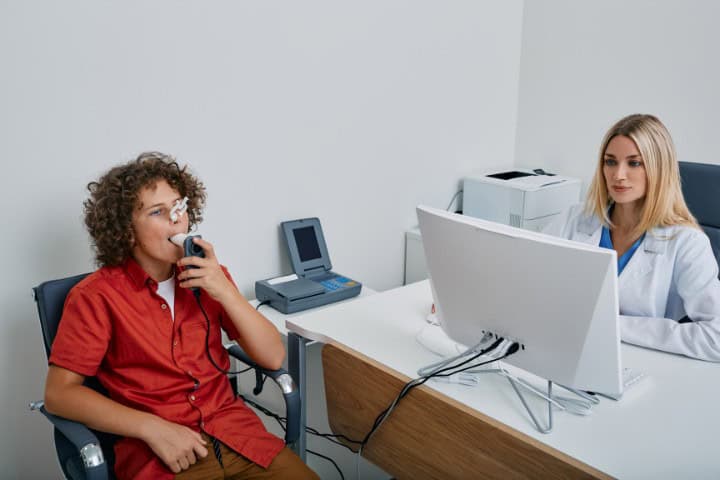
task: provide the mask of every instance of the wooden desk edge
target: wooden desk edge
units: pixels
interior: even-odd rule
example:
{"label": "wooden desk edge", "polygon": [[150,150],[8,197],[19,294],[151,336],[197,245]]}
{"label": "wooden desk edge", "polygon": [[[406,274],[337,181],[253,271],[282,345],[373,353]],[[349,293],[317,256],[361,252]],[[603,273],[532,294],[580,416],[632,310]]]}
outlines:
{"label": "wooden desk edge", "polygon": [[[399,477],[417,475],[417,469],[412,467],[407,469],[400,457],[413,454],[407,446],[413,433],[408,425],[402,426],[403,406],[410,405],[412,396],[423,397],[413,416],[406,418],[406,423],[414,424],[418,414],[434,408],[444,414],[449,406],[455,415],[466,419],[460,429],[471,424],[474,429],[470,438],[477,438],[479,432],[498,444],[488,446],[483,462],[495,464],[489,467],[497,469],[498,479],[508,474],[503,468],[510,468],[510,473],[523,475],[523,460],[532,474],[549,473],[567,478],[613,478],[600,471],[503,423],[428,387],[422,386],[408,395],[384,425],[376,433],[363,451],[365,457]],[[330,342],[322,350],[328,416],[333,432],[358,439],[366,434],[378,413],[386,407],[410,378],[340,343]],[[519,447],[521,460],[511,466],[494,458],[496,450],[503,448],[513,450],[511,457]],[[446,453],[451,456],[457,453],[458,445],[454,445]],[[441,429],[453,420],[446,418],[437,425]],[[548,466],[549,471],[538,472],[538,466]],[[353,396],[355,402],[350,409],[347,403]],[[370,383],[369,388],[358,388],[363,383]],[[371,407],[363,406],[362,402],[376,404]],[[401,431],[397,434],[389,433],[393,428]],[[379,372],[373,379],[372,371]],[[465,453],[475,456],[475,451]],[[406,412],[414,407],[406,406]],[[348,373],[342,368],[350,368]],[[440,450],[445,446],[437,445]],[[363,369],[361,374],[356,369]]]}

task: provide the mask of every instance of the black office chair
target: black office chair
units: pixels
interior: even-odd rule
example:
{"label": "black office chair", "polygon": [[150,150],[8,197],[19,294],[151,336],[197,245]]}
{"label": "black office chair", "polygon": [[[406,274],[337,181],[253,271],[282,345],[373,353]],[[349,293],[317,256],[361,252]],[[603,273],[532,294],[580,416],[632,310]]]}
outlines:
{"label": "black office chair", "polygon": [[[54,426],[54,437],[58,460],[67,479],[114,479],[114,455],[113,446],[118,437],[107,433],[95,431],[82,424],[53,415],[46,411],[42,401],[30,403],[30,409],[42,412]],[[49,357],[50,349],[62,315],[65,299],[71,289],[88,274],[44,282],[33,289],[41,325],[46,353]],[[256,374],[256,386],[253,392],[256,396],[261,392],[263,375],[272,378],[280,387],[285,398],[287,419],[285,439],[286,444],[291,445],[298,439],[300,424],[300,394],[289,373],[284,370],[267,370],[255,364],[238,345],[233,345],[227,348],[229,354],[253,368]],[[106,395],[105,390],[94,377],[87,377],[84,384]]]}
{"label": "black office chair", "polygon": [[720,165],[685,162],[679,162],[683,194],[690,211],[696,218],[705,232],[709,237],[716,260],[720,263]]}

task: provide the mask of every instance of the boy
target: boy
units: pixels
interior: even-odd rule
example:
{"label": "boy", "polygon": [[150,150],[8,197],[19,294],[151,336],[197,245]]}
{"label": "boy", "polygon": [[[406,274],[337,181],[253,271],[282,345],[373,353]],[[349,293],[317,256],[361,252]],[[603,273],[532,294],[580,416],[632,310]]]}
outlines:
{"label": "boy", "polygon": [[[69,294],[51,353],[45,395],[47,411],[123,437],[115,444],[117,478],[180,479],[205,478],[318,478],[281,440],[267,432],[256,415],[236,397],[225,374],[213,365],[213,361],[226,371],[231,364],[221,342],[221,327],[259,364],[272,370],[281,367],[285,352],[278,332],[271,323],[251,307],[234,285],[228,272],[219,264],[210,242],[195,238],[206,258],[184,257],[183,249],[169,241],[177,233],[186,233],[200,221],[205,199],[204,185],[168,156],[155,152],[141,154],[135,161],[113,168],[98,180],[87,185],[92,196],[85,202],[85,221],[101,268],[81,281]],[[86,376],[96,376],[109,393],[109,399],[82,385]],[[201,310],[190,288],[200,288]]]}

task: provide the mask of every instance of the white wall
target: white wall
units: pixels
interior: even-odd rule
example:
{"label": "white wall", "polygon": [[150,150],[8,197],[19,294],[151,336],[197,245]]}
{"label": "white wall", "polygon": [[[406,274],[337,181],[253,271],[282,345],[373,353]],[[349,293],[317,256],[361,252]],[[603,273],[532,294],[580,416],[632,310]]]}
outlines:
{"label": "white wall", "polygon": [[720,14],[720,3],[710,0],[670,0],[600,1],[544,0],[525,2],[524,12],[516,153],[516,164],[539,166],[582,178],[586,187],[593,173],[600,143],[607,129],[617,120],[630,113],[651,113],[657,115],[668,127],[675,141],[680,160],[707,163],[720,163],[717,145],[717,120],[720,109],[720,30],[716,27]]}
{"label": "white wall", "polygon": [[315,215],[321,218],[335,269],[381,290],[401,284],[403,268],[403,231],[415,223],[414,206],[420,202],[444,208],[466,172],[483,167],[485,162],[510,164],[514,156],[522,13],[522,1],[445,2],[401,0],[272,2],[192,1],[2,0],[0,4],[0,159],[3,169],[4,230],[3,237],[5,266],[1,282],[0,365],[2,420],[0,459],[3,478],[51,478],[58,476],[51,448],[50,429],[44,420],[25,411],[28,400],[41,398],[46,367],[30,288],[43,280],[91,270],[92,258],[80,213],[86,184],[111,166],[150,148],[172,153],[204,179],[209,191],[206,221],[201,230],[231,270],[243,292],[252,297],[253,280],[290,271],[279,245],[279,221]]}

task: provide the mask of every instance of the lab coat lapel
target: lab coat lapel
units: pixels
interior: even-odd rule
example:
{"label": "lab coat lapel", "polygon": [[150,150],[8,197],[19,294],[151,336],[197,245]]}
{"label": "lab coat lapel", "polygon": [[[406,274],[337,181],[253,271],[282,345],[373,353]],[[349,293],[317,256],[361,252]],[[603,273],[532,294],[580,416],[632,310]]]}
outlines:
{"label": "lab coat lapel", "polygon": [[619,278],[630,280],[642,277],[652,272],[661,256],[665,254],[667,247],[667,239],[671,233],[665,228],[654,228],[647,232],[643,241],[639,248],[637,249],[621,274]]}
{"label": "lab coat lapel", "polygon": [[582,215],[578,220],[577,232],[585,238],[580,238],[574,239],[593,245],[599,245],[602,231],[602,225],[599,219],[593,215],[594,216],[586,216]]}
{"label": "lab coat lapel", "polygon": [[[651,273],[657,264],[658,256],[665,254],[667,246],[667,240],[672,234],[671,228],[654,228],[647,232],[643,241],[639,248],[637,249],[619,277],[619,281],[637,279]],[[599,219],[594,216],[582,216],[578,219],[577,230],[578,234],[585,238],[576,238],[592,245],[599,245],[602,232],[602,225]]]}

